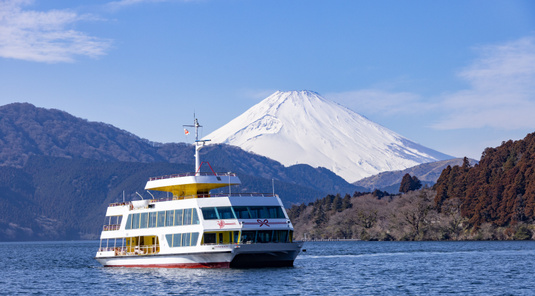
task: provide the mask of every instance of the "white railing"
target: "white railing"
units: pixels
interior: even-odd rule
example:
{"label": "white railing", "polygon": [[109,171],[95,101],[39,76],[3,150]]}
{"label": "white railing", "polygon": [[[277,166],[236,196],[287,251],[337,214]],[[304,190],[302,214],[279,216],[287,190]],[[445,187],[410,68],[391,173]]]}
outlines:
{"label": "white railing", "polygon": [[120,225],[103,225],[103,231],[113,231],[118,230],[120,229]]}
{"label": "white railing", "polygon": [[[232,194],[226,193],[219,193],[215,194],[204,194],[192,195],[176,197],[176,196],[150,200],[150,203],[162,202],[176,200],[195,198],[200,198],[221,197],[236,197],[234,196],[241,197],[272,197],[277,196],[277,194],[267,193],[230,193]],[[109,207],[122,206],[126,205],[130,206],[130,210],[134,209],[130,201],[125,203],[115,203],[109,204]],[[148,208],[148,204],[147,206],[142,208]],[[140,208],[135,208],[138,209]]]}
{"label": "white railing", "polygon": [[140,245],[142,246],[124,247],[103,247],[99,248],[98,252],[106,252],[113,251],[115,252],[115,256],[121,256],[144,255],[148,255],[155,254],[159,253],[159,245]]}
{"label": "white railing", "polygon": [[[155,177],[150,177],[149,180],[150,181],[166,179],[173,178],[191,176],[196,176],[196,172],[190,172],[186,173],[178,174],[167,175]],[[200,172],[202,173],[197,173],[197,176],[236,176],[236,174],[234,173],[227,173],[229,172],[222,173]]]}

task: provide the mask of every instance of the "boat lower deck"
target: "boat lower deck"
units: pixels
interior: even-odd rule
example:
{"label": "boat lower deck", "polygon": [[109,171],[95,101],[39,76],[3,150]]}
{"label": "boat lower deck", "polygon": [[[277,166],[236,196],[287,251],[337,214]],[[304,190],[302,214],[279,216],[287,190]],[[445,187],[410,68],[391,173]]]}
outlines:
{"label": "boat lower deck", "polygon": [[213,246],[212,251],[166,254],[155,254],[124,256],[126,255],[117,255],[113,252],[101,252],[95,259],[101,263],[104,267],[134,267],[157,268],[241,268],[272,267],[293,266],[293,263],[302,246],[302,242],[295,242],[291,243],[279,243],[231,245],[217,245]]}

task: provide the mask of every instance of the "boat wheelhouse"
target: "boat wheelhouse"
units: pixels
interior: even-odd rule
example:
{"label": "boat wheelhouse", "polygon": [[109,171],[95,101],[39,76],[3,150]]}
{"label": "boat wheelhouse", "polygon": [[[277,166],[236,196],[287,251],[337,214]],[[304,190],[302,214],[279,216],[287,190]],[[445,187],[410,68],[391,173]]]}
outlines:
{"label": "boat wheelhouse", "polygon": [[[176,267],[191,268],[214,267],[238,267],[293,266],[294,261],[302,246],[302,242],[293,242],[293,227],[279,197],[274,194],[247,194],[230,192],[230,186],[242,184],[234,173],[200,173],[199,151],[207,140],[198,140],[198,122],[195,118],[194,124],[196,137],[195,148],[196,172],[187,174],[181,174],[150,178],[145,187],[148,190],[168,192],[170,197],[160,199],[140,200],[110,204],[106,213],[106,220],[100,239],[100,246],[95,259],[105,266],[114,267]],[[229,186],[229,194],[210,194],[211,190]]]}

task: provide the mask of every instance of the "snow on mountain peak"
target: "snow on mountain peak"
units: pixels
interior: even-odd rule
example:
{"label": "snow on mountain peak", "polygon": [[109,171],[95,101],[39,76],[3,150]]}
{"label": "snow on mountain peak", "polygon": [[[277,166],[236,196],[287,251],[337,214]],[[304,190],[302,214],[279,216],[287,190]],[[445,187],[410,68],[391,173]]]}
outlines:
{"label": "snow on mountain peak", "polygon": [[326,99],[315,92],[304,90],[302,91],[276,92],[217,130],[205,137],[213,143],[223,143],[238,146],[245,150],[260,154],[280,162],[286,166],[302,163],[317,167],[324,167],[341,176],[350,183],[384,171],[399,170],[423,163],[451,158],[451,157],[415,143],[399,135],[332,101]]}

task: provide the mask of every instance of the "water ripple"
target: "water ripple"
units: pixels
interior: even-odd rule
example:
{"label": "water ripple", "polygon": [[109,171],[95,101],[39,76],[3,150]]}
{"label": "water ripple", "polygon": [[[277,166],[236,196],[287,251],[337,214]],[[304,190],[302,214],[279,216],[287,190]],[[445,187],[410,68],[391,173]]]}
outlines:
{"label": "water ripple", "polygon": [[80,242],[54,242],[0,243],[0,252],[5,255],[0,259],[0,295],[34,294],[38,295],[59,294],[139,295],[143,294],[160,295],[359,295],[532,295],[535,290],[532,273],[535,268],[535,242],[317,242],[304,244],[307,251],[298,255],[293,268],[237,269],[154,269],[132,268],[103,268],[93,258],[99,243],[84,241]]}

